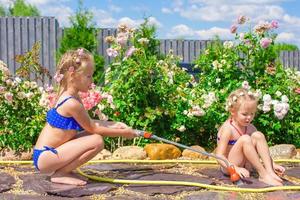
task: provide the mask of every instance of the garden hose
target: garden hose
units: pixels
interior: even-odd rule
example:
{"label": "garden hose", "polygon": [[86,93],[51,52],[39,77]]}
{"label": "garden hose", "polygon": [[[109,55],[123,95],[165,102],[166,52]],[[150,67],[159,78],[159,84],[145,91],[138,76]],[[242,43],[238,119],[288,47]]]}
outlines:
{"label": "garden hose", "polygon": [[278,186],[262,188],[242,188],[231,186],[222,186],[212,185],[201,183],[192,182],[184,181],[164,181],[142,180],[135,180],[117,179],[102,177],[97,176],[93,175],[89,175],[85,173],[79,168],[77,168],[78,173],[92,180],[97,181],[110,183],[121,184],[131,184],[152,185],[178,185],[199,187],[212,190],[229,191],[241,192],[246,193],[259,193],[277,191],[282,190],[286,190],[293,191],[291,190],[300,191],[300,185],[294,186]]}
{"label": "garden hose", "polygon": [[218,160],[222,160],[226,164],[227,168],[227,170],[230,176],[230,180],[234,183],[239,184],[237,185],[241,185],[244,183],[242,183],[240,175],[237,173],[234,167],[234,165],[230,164],[227,160],[219,156],[203,151],[198,150],[182,144],[165,139],[157,136],[149,132],[144,131],[140,130],[135,130],[137,136],[143,137],[149,139],[153,139],[178,146],[184,148],[184,149],[188,149],[195,152],[205,155],[209,157],[212,157]]}
{"label": "garden hose", "polygon": [[[275,191],[283,190],[292,191],[300,191],[300,186],[278,186],[263,188],[242,188],[231,186],[221,186],[199,183],[183,181],[158,181],[136,180],[129,180],[121,179],[105,178],[84,173],[79,167],[77,170],[79,174],[88,178],[92,180],[111,183],[130,184],[140,184],[163,185],[179,185],[192,186],[199,187],[207,189],[225,191],[247,192],[254,193],[259,193]],[[213,160],[94,160],[86,163],[86,164],[105,163],[179,163],[200,164],[217,164],[217,162]],[[33,164],[33,161],[0,161],[0,164]],[[281,159],[273,161],[277,163],[282,163],[286,162],[291,163],[300,163],[300,159]]]}

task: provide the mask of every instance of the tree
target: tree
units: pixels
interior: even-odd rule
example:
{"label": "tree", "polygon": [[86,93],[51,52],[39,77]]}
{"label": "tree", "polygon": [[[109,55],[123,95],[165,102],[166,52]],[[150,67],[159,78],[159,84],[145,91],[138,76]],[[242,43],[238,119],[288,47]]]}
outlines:
{"label": "tree", "polygon": [[300,49],[295,45],[293,44],[284,43],[275,43],[274,48],[275,50],[279,52],[282,51],[296,51]]}
{"label": "tree", "polygon": [[65,31],[60,43],[60,47],[58,51],[57,60],[67,51],[71,49],[75,49],[81,47],[82,47],[90,51],[94,56],[95,64],[96,69],[94,75],[94,82],[98,84],[102,82],[102,77],[103,71],[104,61],[103,57],[97,54],[97,44],[98,46],[97,38],[98,30],[92,22],[93,14],[87,10],[83,8],[82,1],[79,1],[79,7],[75,14],[70,17],[71,27],[65,29]]}
{"label": "tree", "polygon": [[35,6],[27,3],[23,0],[15,0],[13,4],[9,9],[9,15],[12,16],[40,16],[40,12],[39,11]]}
{"label": "tree", "polygon": [[6,12],[5,8],[1,5],[0,6],[0,15],[1,17],[6,16]]}

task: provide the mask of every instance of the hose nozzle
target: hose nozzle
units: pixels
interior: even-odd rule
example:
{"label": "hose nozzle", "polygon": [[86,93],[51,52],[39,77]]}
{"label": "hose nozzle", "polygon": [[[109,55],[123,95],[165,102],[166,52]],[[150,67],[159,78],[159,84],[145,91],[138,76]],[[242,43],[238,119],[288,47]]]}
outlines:
{"label": "hose nozzle", "polygon": [[229,165],[231,166],[227,167],[227,170],[230,176],[231,181],[234,182],[238,182],[240,180],[240,176],[239,175],[236,171],[233,165]]}
{"label": "hose nozzle", "polygon": [[136,135],[140,137],[145,137],[143,138],[150,139],[152,136],[153,135],[149,132],[144,131],[140,130],[135,130]]}

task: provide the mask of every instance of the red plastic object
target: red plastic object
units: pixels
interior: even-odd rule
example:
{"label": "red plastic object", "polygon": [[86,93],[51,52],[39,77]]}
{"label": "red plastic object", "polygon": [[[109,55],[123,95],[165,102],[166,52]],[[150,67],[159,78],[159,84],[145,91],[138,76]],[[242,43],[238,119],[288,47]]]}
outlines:
{"label": "red plastic object", "polygon": [[144,132],[144,138],[150,139],[152,135],[150,132]]}
{"label": "red plastic object", "polygon": [[231,181],[234,182],[236,182],[240,180],[240,176],[239,175],[236,171],[234,167],[235,166],[229,166],[227,169],[228,173],[229,171]]}

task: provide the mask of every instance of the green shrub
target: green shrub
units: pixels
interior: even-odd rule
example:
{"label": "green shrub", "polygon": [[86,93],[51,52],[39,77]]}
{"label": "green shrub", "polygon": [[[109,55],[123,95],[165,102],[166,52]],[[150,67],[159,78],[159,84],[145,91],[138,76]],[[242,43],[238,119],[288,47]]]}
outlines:
{"label": "green shrub", "polygon": [[[166,55],[162,60],[153,47],[149,48],[150,41],[155,42],[154,32],[147,34],[147,38],[140,37],[141,30],[132,31],[124,25],[120,25],[118,31],[117,37],[110,36],[105,40],[112,44],[107,51],[108,55],[114,57],[114,61],[106,71],[104,91],[110,92],[113,97],[114,106],[113,108],[100,104],[101,111],[107,115],[111,119],[124,122],[136,129],[146,130],[169,139],[183,142],[187,144],[193,144],[201,139],[199,132],[201,125],[198,121],[205,112],[199,105],[205,104],[203,99],[203,95],[208,95],[201,91],[195,91],[192,86],[195,82],[194,78],[183,69],[178,67],[179,59],[171,54]],[[143,139],[135,139],[133,143],[141,145],[151,142],[156,142]],[[120,142],[113,139],[107,139],[110,146]],[[134,46],[127,46],[128,39]],[[140,29],[147,29],[144,23]]]}
{"label": "green shrub", "polygon": [[[33,81],[22,80],[18,77],[14,77],[10,75],[9,71],[5,64],[1,60],[0,67],[0,129],[0,149],[7,148],[18,151],[25,151],[31,149],[37,138],[45,122],[45,110],[39,104],[42,89],[38,87],[37,83]],[[28,59],[33,59],[29,57]]]}
{"label": "green shrub", "polygon": [[[299,110],[300,96],[294,91],[300,87],[299,77],[299,73],[291,70],[285,71],[281,63],[277,61],[278,56],[274,43],[276,36],[274,32],[276,21],[270,23],[266,22],[256,25],[252,31],[250,28],[249,32],[237,33],[236,30],[237,26],[233,27],[232,31],[235,35],[235,40],[222,43],[218,41],[204,52],[206,53],[202,55],[195,61],[196,67],[200,68],[202,72],[199,76],[199,89],[215,92],[218,100],[213,106],[208,109],[207,113],[202,119],[207,138],[216,138],[217,128],[227,119],[228,114],[225,110],[225,101],[230,92],[245,84],[249,84],[251,88],[262,94],[260,101],[259,110],[255,118],[254,123],[258,129],[266,134],[270,145],[281,143],[290,143],[300,147],[300,130],[299,126],[300,120]],[[269,103],[265,100],[269,98]]]}

